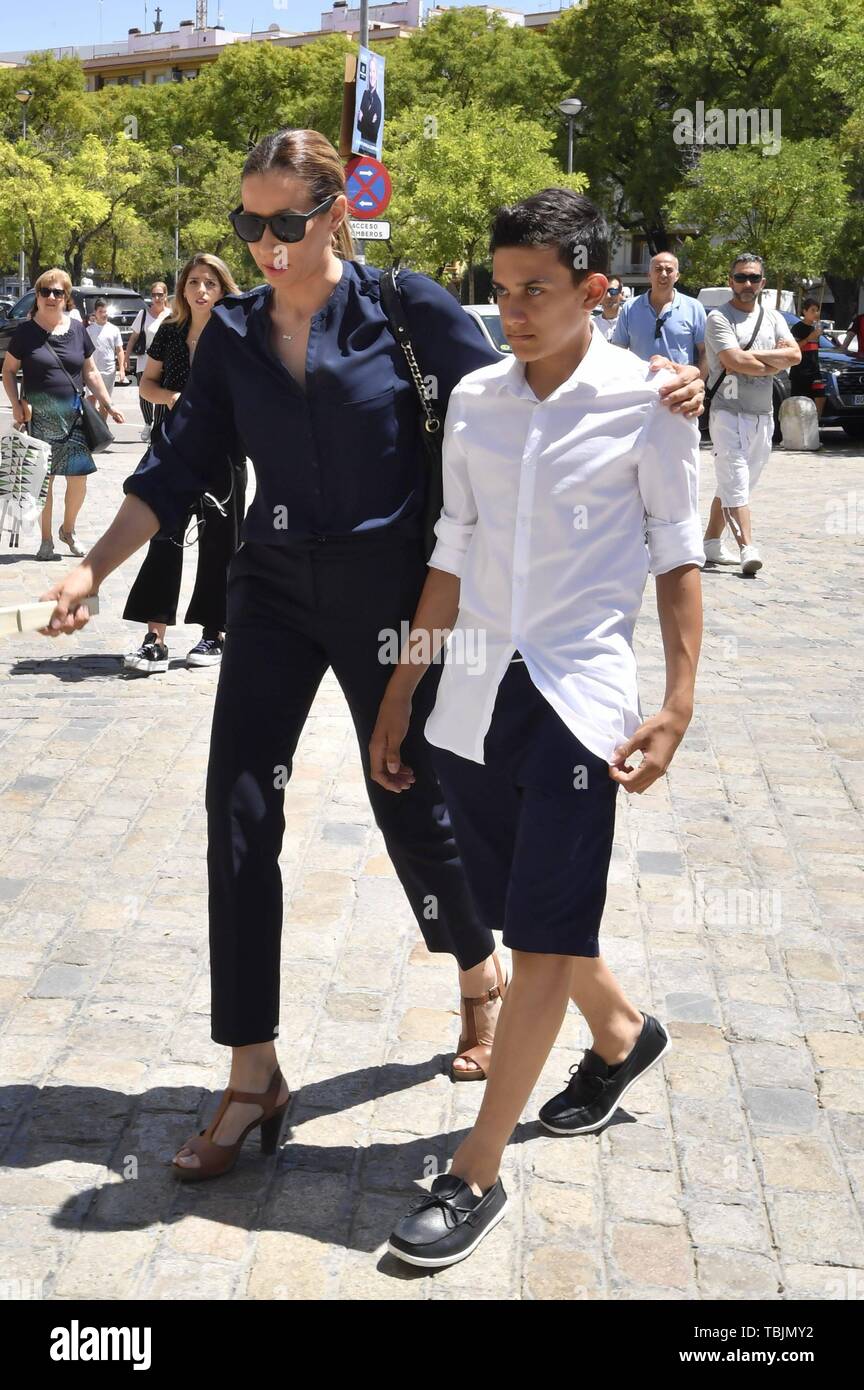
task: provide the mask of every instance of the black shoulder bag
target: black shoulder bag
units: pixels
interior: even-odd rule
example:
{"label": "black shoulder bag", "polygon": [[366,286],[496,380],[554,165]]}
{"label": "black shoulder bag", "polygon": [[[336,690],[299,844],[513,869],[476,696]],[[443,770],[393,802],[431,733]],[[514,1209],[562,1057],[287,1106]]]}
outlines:
{"label": "black shoulder bag", "polygon": [[[102,452],[114,442],[114,437],[107,424],[95,408],[83,394],[83,383],[80,391],[66,369],[53,346],[45,342],[72,386],[79,403],[79,413],[90,454]],[[76,419],[66,438],[70,438]]]}
{"label": "black shoulder bag", "polygon": [[[727,373],[724,367],[714,384],[710,389],[706,384],[705,397],[706,412],[708,411],[711,402]],[[742,350],[746,352],[750,350],[758,335],[764,316],[764,307],[760,304],[759,314],[757,320],[756,325],[748,343]]]}
{"label": "black shoulder bag", "polygon": [[426,493],[423,527],[425,554],[428,560],[436,544],[434,528],[440,514],[443,503],[442,445],[442,428],[440,419],[433,410],[411,340],[409,328],[397,279],[397,272],[394,268],[382,273],[379,281],[382,307],[393,335],[404,353],[419,400],[422,413],[422,441],[427,464]]}

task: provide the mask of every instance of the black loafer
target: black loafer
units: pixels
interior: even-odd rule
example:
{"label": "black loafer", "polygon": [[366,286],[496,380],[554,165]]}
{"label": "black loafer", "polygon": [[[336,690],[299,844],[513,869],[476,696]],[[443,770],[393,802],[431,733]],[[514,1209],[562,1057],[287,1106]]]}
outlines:
{"label": "black loafer", "polygon": [[643,1029],[631,1053],[620,1063],[611,1068],[591,1049],[586,1050],[578,1066],[571,1069],[571,1079],[565,1090],[548,1101],[539,1111],[539,1119],[546,1129],[557,1134],[580,1134],[600,1129],[612,1117],[629,1088],[671,1049],[671,1039],[657,1019],[643,1013]]}
{"label": "black loafer", "polygon": [[479,1198],[461,1178],[446,1174],[435,1179],[429,1192],[414,1203],[407,1214],[397,1225],[390,1238],[387,1249],[397,1258],[412,1265],[428,1268],[438,1268],[453,1264],[469,1256],[480,1242],[501,1220],[506,1210],[508,1200],[500,1177],[488,1191]]}

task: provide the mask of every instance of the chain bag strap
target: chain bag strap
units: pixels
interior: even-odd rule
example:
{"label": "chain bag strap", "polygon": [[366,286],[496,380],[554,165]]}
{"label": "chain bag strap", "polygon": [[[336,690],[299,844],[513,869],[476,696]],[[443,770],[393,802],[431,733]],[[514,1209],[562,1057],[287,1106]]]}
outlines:
{"label": "chain bag strap", "polygon": [[416,358],[397,277],[398,271],[393,268],[380,276],[381,303],[390,328],[406,359],[422,412],[422,425],[421,436],[427,464],[426,493],[423,528],[425,553],[427,560],[431,555],[437,540],[434,529],[443,505],[442,442],[442,423],[432,406],[420,366]]}

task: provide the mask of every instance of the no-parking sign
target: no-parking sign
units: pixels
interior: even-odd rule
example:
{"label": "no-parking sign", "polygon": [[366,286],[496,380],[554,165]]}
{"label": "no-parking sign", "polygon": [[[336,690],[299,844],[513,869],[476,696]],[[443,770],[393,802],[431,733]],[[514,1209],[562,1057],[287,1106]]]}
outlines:
{"label": "no-parking sign", "polygon": [[388,172],[384,165],[374,158],[363,156],[357,156],[348,162],[345,169],[347,197],[351,216],[361,220],[376,220],[389,204],[392,194],[392,183]]}

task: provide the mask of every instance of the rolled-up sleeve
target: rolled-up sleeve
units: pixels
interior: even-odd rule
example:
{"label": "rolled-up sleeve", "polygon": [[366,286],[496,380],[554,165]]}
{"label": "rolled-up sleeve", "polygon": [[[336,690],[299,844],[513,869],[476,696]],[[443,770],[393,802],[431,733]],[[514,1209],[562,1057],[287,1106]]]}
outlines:
{"label": "rolled-up sleeve", "polygon": [[443,487],[443,506],[438,520],[435,525],[436,545],[428,562],[428,567],[439,569],[461,577],[467,552],[477,523],[477,508],[469,477],[464,442],[466,423],[463,410],[464,398],[457,387],[451,397],[445,422],[442,451]]}
{"label": "rolled-up sleeve", "polygon": [[[651,574],[657,576],[684,565],[704,565],[705,559],[699,510],[699,433],[696,423],[674,413],[658,401],[653,407],[637,444],[638,485],[645,511],[647,544]],[[668,379],[667,373],[654,378],[658,385]]]}
{"label": "rolled-up sleeve", "polygon": [[226,379],[227,331],[218,320],[211,317],[200,336],[187,383],[178,402],[168,414],[160,431],[132,474],[123,481],[123,492],[141,498],[155,513],[160,523],[159,537],[172,535],[185,521],[191,509],[204,493],[223,486],[227,461],[243,454],[238,441],[231,399]]}

